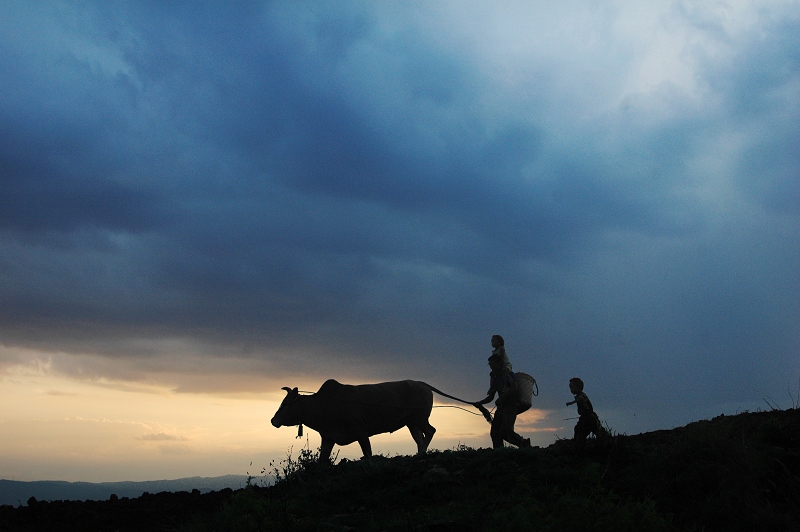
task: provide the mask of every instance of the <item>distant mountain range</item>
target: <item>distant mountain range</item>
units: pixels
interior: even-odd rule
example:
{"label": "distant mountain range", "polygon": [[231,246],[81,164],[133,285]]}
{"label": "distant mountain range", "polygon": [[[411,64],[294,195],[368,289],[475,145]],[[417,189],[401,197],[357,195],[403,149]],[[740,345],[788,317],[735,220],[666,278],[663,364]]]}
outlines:
{"label": "distant mountain range", "polygon": [[133,498],[139,497],[145,492],[151,493],[189,491],[196,489],[203,493],[230,488],[234,490],[245,487],[248,477],[244,475],[226,475],[217,477],[194,477],[171,480],[110,482],[100,483],[56,481],[33,481],[29,482],[0,479],[0,505],[25,506],[30,497],[34,497],[39,501],[70,500],[108,500],[112,494],[120,498],[124,497]]}

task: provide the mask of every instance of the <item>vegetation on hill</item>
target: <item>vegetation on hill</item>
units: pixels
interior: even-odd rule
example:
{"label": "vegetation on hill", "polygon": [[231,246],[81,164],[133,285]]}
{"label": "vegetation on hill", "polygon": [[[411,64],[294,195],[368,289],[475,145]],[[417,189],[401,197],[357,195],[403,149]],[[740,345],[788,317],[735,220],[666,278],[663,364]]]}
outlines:
{"label": "vegetation on hill", "polygon": [[[262,472],[279,476],[274,486],[256,478],[244,489],[220,494],[196,495],[190,512],[173,513],[168,520],[137,528],[120,523],[114,530],[172,530],[195,531],[303,530],[450,531],[519,530],[586,531],[609,530],[705,530],[800,530],[800,409],[726,415],[674,429],[629,436],[617,435],[589,442],[583,450],[575,449],[571,441],[561,440],[546,448],[489,450],[464,448],[430,452],[425,456],[374,457],[370,460],[342,461],[335,465],[315,463],[315,454],[308,448]],[[14,530],[38,530],[32,514],[53,503],[38,503],[29,508],[0,508],[0,527],[14,525]],[[109,513],[123,500],[102,502]]]}

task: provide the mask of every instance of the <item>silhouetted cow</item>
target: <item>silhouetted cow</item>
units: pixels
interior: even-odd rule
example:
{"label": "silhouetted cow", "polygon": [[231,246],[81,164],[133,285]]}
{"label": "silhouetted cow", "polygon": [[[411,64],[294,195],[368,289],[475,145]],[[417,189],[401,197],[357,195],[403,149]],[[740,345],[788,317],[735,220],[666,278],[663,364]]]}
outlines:
{"label": "silhouetted cow", "polygon": [[418,454],[425,454],[436,430],[429,422],[433,401],[431,389],[426,383],[410,380],[362,385],[345,385],[333,380],[327,380],[314,395],[300,395],[297,389],[281,388],[288,392],[271,422],[274,427],[298,425],[305,425],[319,432],[322,438],[320,460],[329,460],[334,444],[342,446],[358,441],[365,457],[371,457],[372,453],[369,437],[377,434],[393,432],[404,426],[408,428],[418,447]]}

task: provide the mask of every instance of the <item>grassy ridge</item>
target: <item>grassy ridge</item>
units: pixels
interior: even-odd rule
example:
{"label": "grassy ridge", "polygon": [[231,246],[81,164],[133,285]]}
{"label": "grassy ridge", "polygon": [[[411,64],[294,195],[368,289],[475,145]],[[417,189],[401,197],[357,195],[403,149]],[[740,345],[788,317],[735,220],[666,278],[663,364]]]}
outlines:
{"label": "grassy ridge", "polygon": [[368,461],[343,461],[335,466],[317,465],[308,450],[273,467],[282,480],[268,488],[253,486],[236,493],[219,513],[192,524],[190,530],[462,530],[640,530],[800,530],[800,409],[722,416],[671,430],[631,436],[617,435],[576,450],[569,441],[560,441],[547,448],[488,450],[463,449],[430,452],[426,457],[376,457]]}
{"label": "grassy ridge", "polygon": [[314,462],[314,453],[307,449],[263,471],[280,477],[276,485],[264,486],[264,479],[253,479],[248,487],[236,491],[159,493],[133,499],[113,497],[106,501],[31,501],[27,507],[0,506],[0,530],[103,530],[134,531],[138,530],[215,531],[385,531],[522,531],[683,530],[706,531],[800,530],[800,409],[723,416],[673,429],[630,436],[617,435],[589,443],[584,450],[576,450],[570,441],[559,441],[546,448],[489,450],[464,448],[431,452],[423,457],[396,456],[354,461],[343,460],[334,466]]}

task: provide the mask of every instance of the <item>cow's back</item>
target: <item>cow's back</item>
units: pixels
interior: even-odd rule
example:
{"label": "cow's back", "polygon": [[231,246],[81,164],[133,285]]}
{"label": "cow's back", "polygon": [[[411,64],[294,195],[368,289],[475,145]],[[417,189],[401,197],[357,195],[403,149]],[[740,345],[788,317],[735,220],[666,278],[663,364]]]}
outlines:
{"label": "cow's back", "polygon": [[353,386],[357,391],[362,400],[368,403],[388,407],[398,408],[431,409],[433,402],[433,393],[425,383],[409,380],[397,381]]}
{"label": "cow's back", "polygon": [[429,418],[433,403],[433,396],[431,390],[425,383],[410,380],[360,385],[345,385],[331,379],[325,382],[316,394],[325,412],[325,429],[336,436],[337,443],[388,432],[393,432],[411,423],[415,423]]}
{"label": "cow's back", "polygon": [[407,380],[355,386],[364,405],[365,415],[369,428],[370,435],[388,432],[393,432],[409,424],[428,419],[430,415],[433,403],[433,395],[429,387],[423,383],[416,381]]}

